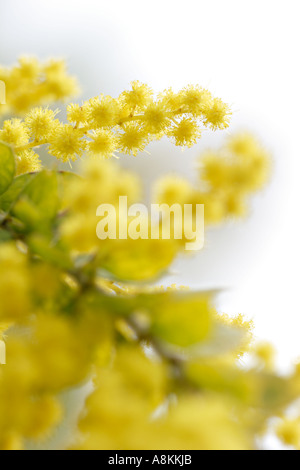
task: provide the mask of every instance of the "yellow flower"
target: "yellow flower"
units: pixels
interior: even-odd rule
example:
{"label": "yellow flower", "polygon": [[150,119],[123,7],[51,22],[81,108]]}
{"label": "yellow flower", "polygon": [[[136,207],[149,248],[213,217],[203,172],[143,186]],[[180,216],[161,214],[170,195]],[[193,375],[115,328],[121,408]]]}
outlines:
{"label": "yellow flower", "polygon": [[52,58],[44,64],[43,65],[43,72],[48,76],[52,78],[53,78],[57,76],[61,76],[65,74],[66,72],[66,63],[64,60],[60,59],[54,59]]}
{"label": "yellow flower", "polygon": [[49,137],[55,130],[59,125],[59,121],[55,120],[55,116],[57,115],[59,111],[53,111],[46,108],[35,108],[26,115],[25,123],[28,128],[30,132],[31,137],[37,141],[49,138]]}
{"label": "yellow flower", "polygon": [[71,125],[61,125],[57,128],[56,128],[49,147],[49,152],[54,156],[62,161],[75,160],[76,158],[81,156],[86,147],[86,142],[82,138],[83,136],[81,131],[72,127]]}
{"label": "yellow flower", "polygon": [[193,190],[189,181],[181,177],[174,175],[169,175],[159,179],[155,184],[154,189],[154,200],[159,204],[167,204],[171,206],[175,203],[183,204],[188,203],[193,193]]}
{"label": "yellow flower", "polygon": [[211,187],[218,188],[230,186],[231,180],[231,167],[228,163],[227,159],[223,158],[223,154],[217,151],[208,150],[203,152],[199,161],[200,175],[201,179],[208,182]]}
{"label": "yellow flower", "polygon": [[117,142],[115,134],[109,130],[103,129],[99,129],[88,135],[92,139],[88,146],[88,150],[91,155],[101,155],[106,158],[111,157],[117,146]]}
{"label": "yellow flower", "polygon": [[242,339],[239,346],[238,350],[234,352],[234,357],[242,357],[245,353],[249,351],[249,347],[252,342],[253,338],[253,332],[254,326],[253,321],[246,320],[244,316],[241,313],[234,317],[231,317],[225,314],[218,314],[216,317],[216,321],[228,326],[238,329],[242,334]]}
{"label": "yellow flower", "polygon": [[230,137],[227,142],[227,146],[228,150],[237,156],[244,157],[250,156],[254,154],[261,149],[260,143],[256,140],[252,134],[245,132],[240,132]]}
{"label": "yellow flower", "polygon": [[270,371],[274,370],[275,356],[275,352],[274,348],[270,343],[264,342],[260,342],[254,346],[254,353],[256,358],[259,362],[261,364],[268,370]]}
{"label": "yellow flower", "polygon": [[42,168],[42,164],[39,158],[39,155],[37,154],[32,150],[24,150],[26,151],[19,152],[16,158],[16,174],[19,175],[27,173],[36,172],[40,171]]}
{"label": "yellow flower", "polygon": [[46,315],[43,313],[37,317],[34,326],[33,333],[34,341],[30,341],[29,346],[35,358],[35,362],[37,370],[38,388],[46,390],[51,394],[78,383],[86,378],[89,371],[91,356],[91,350],[92,346],[80,341],[80,330],[76,323],[69,318],[52,314]]}
{"label": "yellow flower", "polygon": [[292,446],[298,450],[300,449],[300,422],[299,418],[291,419],[286,418],[277,425],[276,430],[277,436],[282,440],[284,444]]}
{"label": "yellow flower", "polygon": [[79,214],[67,218],[62,224],[60,230],[61,236],[63,240],[71,250],[81,253],[87,253],[95,249],[99,242],[96,235],[96,228],[97,220],[95,216],[87,215],[83,214]]}
{"label": "yellow flower", "polygon": [[165,110],[163,105],[160,101],[156,103],[152,103],[145,109],[144,114],[143,121],[146,131],[151,134],[159,134],[163,131],[170,125],[170,121],[168,117],[167,111]]}
{"label": "yellow flower", "polygon": [[78,81],[73,77],[68,75],[66,71],[66,63],[62,60],[51,60],[43,65],[42,70],[44,77],[41,87],[41,94],[46,96],[48,101],[62,101],[69,97],[77,95],[79,91]]}
{"label": "yellow flower", "polygon": [[19,119],[6,120],[3,124],[3,128],[0,131],[0,140],[5,142],[14,146],[21,146],[26,145],[29,141],[29,134],[28,130],[23,122]]}
{"label": "yellow flower", "polygon": [[158,97],[164,107],[169,111],[171,111],[175,112],[179,110],[184,103],[184,101],[183,103],[184,97],[182,92],[177,93],[175,92],[170,88],[169,88],[158,95]]}
{"label": "yellow flower", "polygon": [[23,115],[33,107],[45,104],[49,105],[50,103],[58,100],[62,100],[75,95],[78,91],[77,81],[72,77],[67,74],[65,63],[64,61],[51,60],[45,63],[40,63],[35,57],[22,57],[14,67],[10,68],[4,68],[0,67],[0,79],[5,81],[6,87],[6,105],[0,107],[0,115],[11,113],[19,115]]}
{"label": "yellow flower", "polygon": [[67,117],[69,122],[75,124],[81,124],[85,125],[88,118],[88,111],[87,107],[81,106],[78,104],[70,104],[67,109]]}
{"label": "yellow flower", "polygon": [[182,91],[182,101],[184,105],[184,109],[189,113],[196,117],[200,117],[210,108],[211,104],[212,95],[209,91],[198,86],[193,86],[191,85],[187,87]]}
{"label": "yellow flower", "polygon": [[175,240],[139,239],[133,240],[129,238],[125,240],[107,240],[108,249],[105,251],[102,243],[102,250],[98,251],[99,262],[102,267],[119,279],[126,281],[144,281],[152,279],[163,274],[174,259],[180,248],[178,242]]}
{"label": "yellow flower", "polygon": [[24,433],[28,439],[38,439],[43,440],[43,438],[48,438],[50,430],[54,428],[61,421],[63,414],[62,408],[59,402],[53,396],[47,395],[43,396],[34,402],[31,408],[30,413],[30,418],[26,422],[24,428]]}
{"label": "yellow flower", "polygon": [[126,154],[131,154],[135,157],[139,151],[143,151],[148,142],[147,132],[136,122],[129,122],[122,126],[124,132],[118,135],[118,149],[122,152]]}
{"label": "yellow flower", "polygon": [[116,125],[118,121],[119,106],[117,100],[112,99],[109,95],[105,97],[102,95],[99,97],[93,98],[87,103],[83,107],[84,111],[87,115],[87,119],[89,123],[90,128],[97,129],[105,127],[110,127]]}
{"label": "yellow flower", "polygon": [[16,71],[21,79],[26,79],[31,81],[37,78],[40,70],[40,66],[37,59],[33,57],[24,57],[26,56],[19,58],[18,63],[18,65]]}
{"label": "yellow flower", "polygon": [[152,99],[153,93],[150,87],[145,84],[143,84],[138,81],[131,82],[132,90],[123,92],[120,97],[129,108],[133,109],[137,108],[138,109],[142,109],[151,103]]}
{"label": "yellow flower", "polygon": [[236,217],[240,218],[245,216],[247,213],[247,207],[245,198],[244,194],[236,190],[227,190],[229,191],[225,191],[223,197],[223,201],[227,215]]}
{"label": "yellow flower", "polygon": [[174,126],[169,130],[168,135],[175,141],[175,145],[184,147],[185,146],[190,147],[196,143],[197,139],[201,137],[201,132],[198,124],[195,119],[187,118],[183,118],[178,124]]}
{"label": "yellow flower", "polygon": [[[64,125],[54,118],[57,113],[48,109],[36,108],[25,117],[25,126],[28,134],[26,143],[22,144],[16,135],[17,130],[2,129],[3,140],[13,144],[17,152],[43,145],[48,145],[52,154],[63,161],[76,160],[88,146],[91,154],[101,154],[107,157],[115,150],[134,155],[143,150],[151,140],[159,139],[165,135],[169,135],[176,145],[191,147],[201,135],[200,128],[201,122],[214,128],[227,126],[230,113],[227,105],[218,99],[212,99],[208,91],[196,86],[190,86],[176,93],[169,89],[158,95],[158,99],[154,101],[151,89],[145,85],[138,82],[132,82],[132,91],[125,91],[116,100],[109,96],[100,95],[86,102],[81,106],[77,104],[70,104],[67,109],[68,120],[70,124]],[[72,79],[66,75],[64,62],[54,61],[40,68],[46,76],[37,89],[31,84],[32,92],[17,94],[14,98],[13,106],[17,107],[16,101],[19,100],[18,108],[29,108],[31,103],[42,101],[46,96],[51,100],[59,99],[69,95],[68,86],[72,87]],[[14,123],[14,128],[24,126],[23,122]],[[96,132],[102,129],[108,132]],[[33,141],[28,142],[31,136]],[[36,94],[34,98],[30,93]],[[1,71],[5,75],[7,71]],[[116,134],[115,139],[112,133]]]}
{"label": "yellow flower", "polygon": [[0,443],[0,449],[3,450],[10,451],[14,451],[18,450],[19,451],[24,450],[24,444],[21,436],[17,433],[12,432],[8,432],[1,436]]}
{"label": "yellow flower", "polygon": [[226,129],[229,125],[229,119],[232,113],[231,113],[228,105],[223,102],[219,98],[215,98],[209,106],[207,106],[204,112],[205,117],[204,124],[214,130],[219,129]]}
{"label": "yellow flower", "polygon": [[212,225],[219,224],[226,219],[227,215],[225,203],[223,195],[218,193],[210,192],[204,192],[198,191],[200,192],[196,192],[192,203],[204,204],[205,218],[205,223],[208,225]]}

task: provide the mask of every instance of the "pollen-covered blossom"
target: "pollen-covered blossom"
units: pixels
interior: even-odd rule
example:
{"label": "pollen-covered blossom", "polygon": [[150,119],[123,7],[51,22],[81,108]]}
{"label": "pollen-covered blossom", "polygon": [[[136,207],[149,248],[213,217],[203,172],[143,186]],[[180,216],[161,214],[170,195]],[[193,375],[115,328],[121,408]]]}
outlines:
{"label": "pollen-covered blossom", "polygon": [[214,130],[218,129],[226,129],[229,125],[229,121],[231,114],[228,106],[218,98],[216,98],[211,101],[210,106],[207,107],[204,114],[205,116],[204,124],[210,127]]}
{"label": "pollen-covered blossom", "polygon": [[152,101],[153,92],[149,86],[138,81],[131,82],[132,90],[124,91],[119,97],[124,101],[125,105],[132,109],[142,109],[149,105]]}
{"label": "pollen-covered blossom", "polygon": [[27,150],[25,150],[19,153],[18,154],[16,158],[16,175],[20,175],[28,173],[37,172],[41,170],[42,168],[42,163],[40,159],[38,154],[36,153],[31,149]]}
{"label": "pollen-covered blossom", "polygon": [[275,351],[273,345],[267,342],[258,342],[255,346],[253,352],[257,361],[259,362],[259,364],[263,366],[266,370],[271,371],[274,369],[275,363]]}
{"label": "pollen-covered blossom", "polygon": [[188,180],[175,174],[171,174],[173,175],[168,175],[156,181],[154,188],[155,198],[156,202],[160,204],[165,203],[171,207],[175,202],[182,204],[186,203],[190,199],[193,194],[193,189],[190,184]]}
{"label": "pollen-covered blossom", "polygon": [[208,90],[200,88],[199,86],[195,86],[191,85],[191,86],[185,88],[182,93],[182,104],[187,110],[191,114],[196,117],[202,116],[206,116],[207,113],[210,108],[212,100],[212,95]]}
{"label": "pollen-covered blossom", "polygon": [[116,135],[109,130],[103,129],[99,129],[88,135],[92,138],[88,145],[88,150],[91,155],[107,157],[111,157],[116,149],[117,147],[117,142]]}
{"label": "pollen-covered blossom", "polygon": [[87,120],[89,123],[91,128],[95,129],[108,127],[112,127],[116,125],[118,121],[119,106],[117,101],[108,96],[101,96],[92,99],[88,102],[83,105],[83,109],[87,116]]}
{"label": "pollen-covered blossom", "polygon": [[79,129],[75,129],[70,125],[61,125],[56,128],[51,140],[49,147],[49,153],[62,161],[75,160],[81,156],[86,148],[86,142],[82,138],[82,133]]}
{"label": "pollen-covered blossom", "polygon": [[5,121],[1,130],[0,131],[0,140],[9,144],[15,147],[26,145],[29,141],[29,131],[23,122],[20,119],[14,118],[11,120]]}
{"label": "pollen-covered blossom", "polygon": [[9,114],[18,115],[22,115],[28,112],[31,108],[42,105],[64,100],[68,98],[72,97],[78,93],[78,84],[76,79],[67,74],[65,62],[61,60],[51,60],[43,63],[32,57],[21,57],[16,65],[11,68],[5,67],[0,67],[0,80],[4,81],[6,86],[6,105],[0,107],[0,116]]}
{"label": "pollen-covered blossom", "polygon": [[[0,130],[0,140],[4,141],[14,147],[18,147],[21,149],[17,154],[15,164],[16,162],[16,173],[19,175],[24,173],[28,173],[34,171],[39,171],[42,167],[42,165],[38,154],[33,151],[30,147],[29,141],[30,139],[30,129],[19,119],[14,118],[13,120],[5,121],[2,130]],[[29,143],[29,148],[27,148]]]}
{"label": "pollen-covered blossom", "polygon": [[69,122],[73,124],[80,124],[85,125],[87,121],[88,114],[88,110],[87,107],[84,107],[78,104],[70,104],[67,109],[67,117]]}
{"label": "pollen-covered blossom", "polygon": [[[168,136],[177,145],[183,147],[192,147],[201,136],[201,130],[205,127],[209,127],[215,130],[224,128],[228,126],[230,115],[229,107],[219,99],[214,99],[208,91],[196,86],[189,86],[177,92],[170,89],[160,93],[156,99],[148,86],[139,82],[131,82],[132,90],[121,93],[117,98],[101,95],[79,104],[70,104],[67,109],[68,124],[63,124],[55,117],[59,112],[39,107],[32,109],[25,117],[25,121],[5,121],[1,132],[2,140],[13,145],[16,153],[43,145],[47,145],[51,154],[62,161],[73,160],[81,156],[87,148],[90,154],[106,158],[112,156],[115,151],[136,156],[138,152],[142,152],[150,142]],[[55,69],[59,70],[60,66],[53,63],[48,73],[55,76]],[[19,139],[22,126],[26,135],[26,139]]]}
{"label": "pollen-covered blossom", "polygon": [[266,182],[270,173],[270,156],[264,147],[251,135],[242,133],[229,138],[226,146],[222,149],[215,151],[209,151],[203,154],[199,167],[203,179],[214,189],[231,189],[237,192],[246,193],[260,189]]}
{"label": "pollen-covered blossom", "polygon": [[276,431],[278,438],[285,444],[292,447],[298,451],[300,448],[300,418],[299,417],[295,418],[285,418],[281,420],[279,424],[277,424]]}
{"label": "pollen-covered blossom", "polygon": [[27,114],[25,121],[26,126],[29,130],[31,137],[37,141],[49,138],[59,125],[59,121],[55,121],[55,117],[58,113],[58,111],[53,111],[49,109],[45,108],[35,108]]}
{"label": "pollen-covered blossom", "polygon": [[149,141],[147,133],[144,128],[139,125],[138,123],[134,122],[130,122],[123,125],[122,128],[123,132],[118,135],[118,148],[122,153],[127,154],[131,154],[135,157],[139,151],[143,151],[145,147]]}
{"label": "pollen-covered blossom", "polygon": [[169,175],[161,178],[154,188],[154,198],[161,203],[173,204],[177,202],[181,203],[204,204],[205,208],[205,219],[208,224],[220,223],[230,216],[237,217],[242,217],[246,214],[249,195],[253,192],[261,189],[268,179],[270,171],[270,155],[252,135],[242,133],[230,137],[224,146],[216,150],[205,150],[199,159],[199,179],[198,184],[194,185],[183,179],[178,182],[176,177]]}
{"label": "pollen-covered blossom", "polygon": [[158,134],[163,131],[168,127],[169,123],[169,116],[167,110],[160,101],[156,103],[153,103],[146,107],[144,112],[144,116],[143,123],[147,132],[151,134]]}
{"label": "pollen-covered blossom", "polygon": [[198,125],[196,120],[191,118],[183,118],[179,123],[171,128],[168,134],[174,141],[177,146],[185,147],[190,147],[196,143],[197,139],[201,137],[201,132]]}

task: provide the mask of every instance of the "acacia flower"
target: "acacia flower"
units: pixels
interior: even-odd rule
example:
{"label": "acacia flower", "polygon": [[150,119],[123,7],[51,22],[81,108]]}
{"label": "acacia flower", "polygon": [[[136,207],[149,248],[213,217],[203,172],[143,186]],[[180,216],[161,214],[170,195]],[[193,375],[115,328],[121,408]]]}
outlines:
{"label": "acacia flower", "polygon": [[36,172],[40,171],[42,168],[42,164],[40,160],[39,155],[36,153],[31,149],[27,150],[25,150],[19,153],[16,158],[16,174],[19,175],[27,173]]}
{"label": "acacia flower", "polygon": [[14,146],[21,146],[27,144],[29,141],[29,132],[24,123],[20,119],[14,118],[4,122],[2,130],[0,130],[0,140],[5,142]]}
{"label": "acacia flower", "polygon": [[65,162],[69,160],[75,160],[76,158],[81,156],[83,152],[86,148],[86,141],[82,140],[82,133],[80,130],[76,129],[69,125],[60,125],[55,131],[49,147],[49,152],[54,156],[59,159]]}
{"label": "acacia flower", "polygon": [[193,86],[191,85],[187,87],[182,91],[182,102],[184,105],[186,110],[194,116],[197,117],[202,116],[210,105],[212,97],[211,93],[209,91],[198,86]]}
{"label": "acacia flower", "polygon": [[124,102],[131,110],[136,108],[140,110],[144,108],[151,103],[153,92],[149,86],[138,81],[131,82],[132,90],[123,92],[120,97]]}
{"label": "acacia flower", "polygon": [[90,154],[95,156],[100,155],[107,158],[112,156],[114,151],[116,150],[117,144],[117,139],[115,134],[109,130],[105,129],[99,129],[88,135],[92,139],[88,146],[88,150]]}
{"label": "acacia flower", "polygon": [[145,129],[145,131],[151,134],[158,134],[158,135],[166,129],[166,127],[170,125],[170,120],[168,114],[166,110],[161,102],[153,103],[149,104],[144,112],[143,122]]}
{"label": "acacia flower", "polygon": [[60,112],[58,110],[54,111],[47,108],[34,108],[26,115],[25,123],[30,132],[31,137],[37,140],[47,139],[51,134],[59,125],[59,121],[55,120],[55,116]]}
{"label": "acacia flower", "polygon": [[106,127],[110,127],[116,125],[118,118],[119,107],[117,101],[108,96],[104,97],[102,94],[100,97],[93,98],[89,102],[84,104],[83,108],[83,112],[86,113],[88,121],[89,121],[91,126],[95,129]]}
{"label": "acacia flower", "polygon": [[131,154],[135,157],[139,151],[143,151],[145,147],[148,142],[147,133],[138,123],[134,122],[129,122],[122,126],[124,132],[118,135],[118,147],[120,151],[126,154]]}
{"label": "acacia flower", "polygon": [[190,147],[196,143],[197,139],[201,137],[201,131],[197,122],[195,119],[184,117],[186,118],[182,118],[180,122],[172,127],[168,132],[169,137],[173,138],[175,145],[185,147],[183,146]]}
{"label": "acacia flower", "polygon": [[232,113],[231,112],[228,105],[218,98],[212,100],[211,106],[207,106],[204,113],[205,117],[204,123],[209,126],[214,130],[219,129],[226,129],[229,125],[229,119]]}

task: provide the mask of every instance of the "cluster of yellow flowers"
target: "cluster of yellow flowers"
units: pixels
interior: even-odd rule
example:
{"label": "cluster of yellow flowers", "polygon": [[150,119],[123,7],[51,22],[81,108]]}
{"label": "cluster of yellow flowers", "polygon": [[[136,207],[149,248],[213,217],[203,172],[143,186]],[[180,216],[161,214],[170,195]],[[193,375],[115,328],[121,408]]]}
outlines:
{"label": "cluster of yellow flowers", "polygon": [[[142,189],[139,179],[112,160],[90,158],[83,162],[81,176],[65,172],[42,170],[35,148],[47,144],[51,154],[63,160],[72,160],[86,151],[90,154],[108,157],[117,151],[135,154],[151,140],[167,135],[179,146],[191,146],[200,135],[200,125],[214,129],[227,127],[230,111],[226,105],[201,88],[190,86],[177,93],[167,89],[155,101],[150,87],[136,82],[116,99],[101,96],[83,104],[68,106],[68,124],[57,121],[56,111],[36,106],[47,99],[49,104],[60,97],[54,94],[36,95],[38,87],[32,82],[32,94],[24,120],[14,118],[4,122],[0,134],[0,190],[0,338],[5,338],[7,365],[0,365],[0,449],[47,448],[49,440],[60,434],[66,411],[60,395],[92,381],[94,386],[70,439],[57,443],[56,448],[90,449],[254,449],[268,428],[270,418],[275,418],[275,431],[285,444],[300,447],[299,418],[285,416],[285,411],[300,395],[300,366],[284,378],[275,372],[273,348],[265,344],[254,345],[251,323],[239,315],[235,318],[217,314],[214,307],[213,292],[192,292],[185,288],[151,287],[152,282],[163,274],[182,247],[182,239],[113,239],[99,240],[96,236],[96,208],[100,203],[112,204],[118,212],[118,196],[127,196],[129,204],[141,201]],[[262,187],[268,176],[269,156],[259,143],[247,134],[232,136],[221,150],[207,152],[202,156],[198,187],[179,177],[167,176],[157,183],[154,191],[157,202],[204,204],[207,223],[221,222],[228,216],[241,216],[249,195]],[[22,70],[22,80],[35,76],[34,62],[21,61],[16,70]],[[54,85],[48,70],[39,81],[45,90]],[[13,96],[22,96],[22,87],[9,97],[10,110],[23,111],[13,102]],[[252,356],[252,365],[244,368],[240,359],[246,352]],[[13,90],[16,71],[7,76],[8,89]],[[65,86],[62,98],[70,94],[70,87]]]}
{"label": "cluster of yellow flowers", "polygon": [[223,129],[228,126],[231,113],[228,106],[219,99],[213,97],[207,90],[194,86],[189,86],[177,93],[168,90],[160,94],[155,101],[151,88],[137,81],[132,83],[132,90],[123,92],[118,98],[114,99],[109,96],[102,96],[96,97],[80,105],[71,103],[68,107],[68,124],[61,123],[56,117],[57,111],[39,107],[34,108],[27,113],[24,120],[14,119],[5,121],[0,132],[0,139],[14,147],[17,157],[20,162],[18,166],[18,174],[38,170],[39,160],[33,149],[42,145],[47,145],[50,154],[63,161],[74,160],[82,156],[84,152],[94,156],[111,157],[117,152],[126,153],[134,155],[143,150],[149,142],[159,139],[166,135],[177,145],[184,147],[188,147],[194,144],[201,135],[201,126],[213,129]]}
{"label": "cluster of yellow flowers", "polygon": [[21,57],[16,65],[11,68],[0,66],[0,79],[5,83],[6,93],[6,105],[0,105],[0,116],[10,114],[14,116],[18,115],[22,115],[29,111],[32,107],[65,100],[77,94],[79,90],[77,80],[67,74],[65,62],[62,60],[51,60],[44,63],[39,62],[36,58],[28,57]]}
{"label": "cluster of yellow flowers", "polygon": [[204,204],[206,223],[215,224],[222,222],[227,216],[240,217],[246,214],[249,195],[263,187],[270,175],[270,156],[263,146],[251,135],[246,133],[241,133],[228,137],[226,144],[217,150],[209,150],[204,152],[199,159],[199,181],[196,187],[192,187],[190,183],[184,178],[172,175],[163,177],[157,182],[154,193],[154,197],[158,203],[171,205],[175,203],[188,204]]}

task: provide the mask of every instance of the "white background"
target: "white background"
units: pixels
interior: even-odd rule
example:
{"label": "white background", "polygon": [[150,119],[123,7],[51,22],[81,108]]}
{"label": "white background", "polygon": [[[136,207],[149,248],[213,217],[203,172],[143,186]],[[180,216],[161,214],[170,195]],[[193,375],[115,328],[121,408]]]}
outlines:
{"label": "white background", "polygon": [[[230,223],[221,229],[208,231],[206,248],[194,259],[181,260],[175,268],[179,273],[168,280],[199,287],[203,286],[229,288],[219,299],[220,309],[230,313],[242,312],[255,320],[257,336],[274,342],[278,350],[278,363],[285,372],[290,362],[300,356],[299,253],[300,147],[299,143],[300,111],[299,88],[300,84],[299,61],[299,1],[295,0],[184,0],[179,1],[95,0],[0,0],[0,62],[9,65],[21,54],[34,54],[42,58],[53,56],[66,57],[71,71],[80,78],[85,99],[101,92],[116,96],[135,79],[147,82],[157,91],[170,86],[177,88],[190,83],[199,83],[232,105],[235,112],[230,131],[247,128],[254,131],[271,151],[274,159],[273,183],[254,200],[250,216],[246,222]],[[175,170],[192,178],[194,160],[205,146],[221,144],[225,133],[205,133],[198,146],[183,153],[165,140],[150,146],[151,155],[143,154],[135,158],[123,158],[124,165],[133,167],[144,177],[146,186],[159,174]]]}

